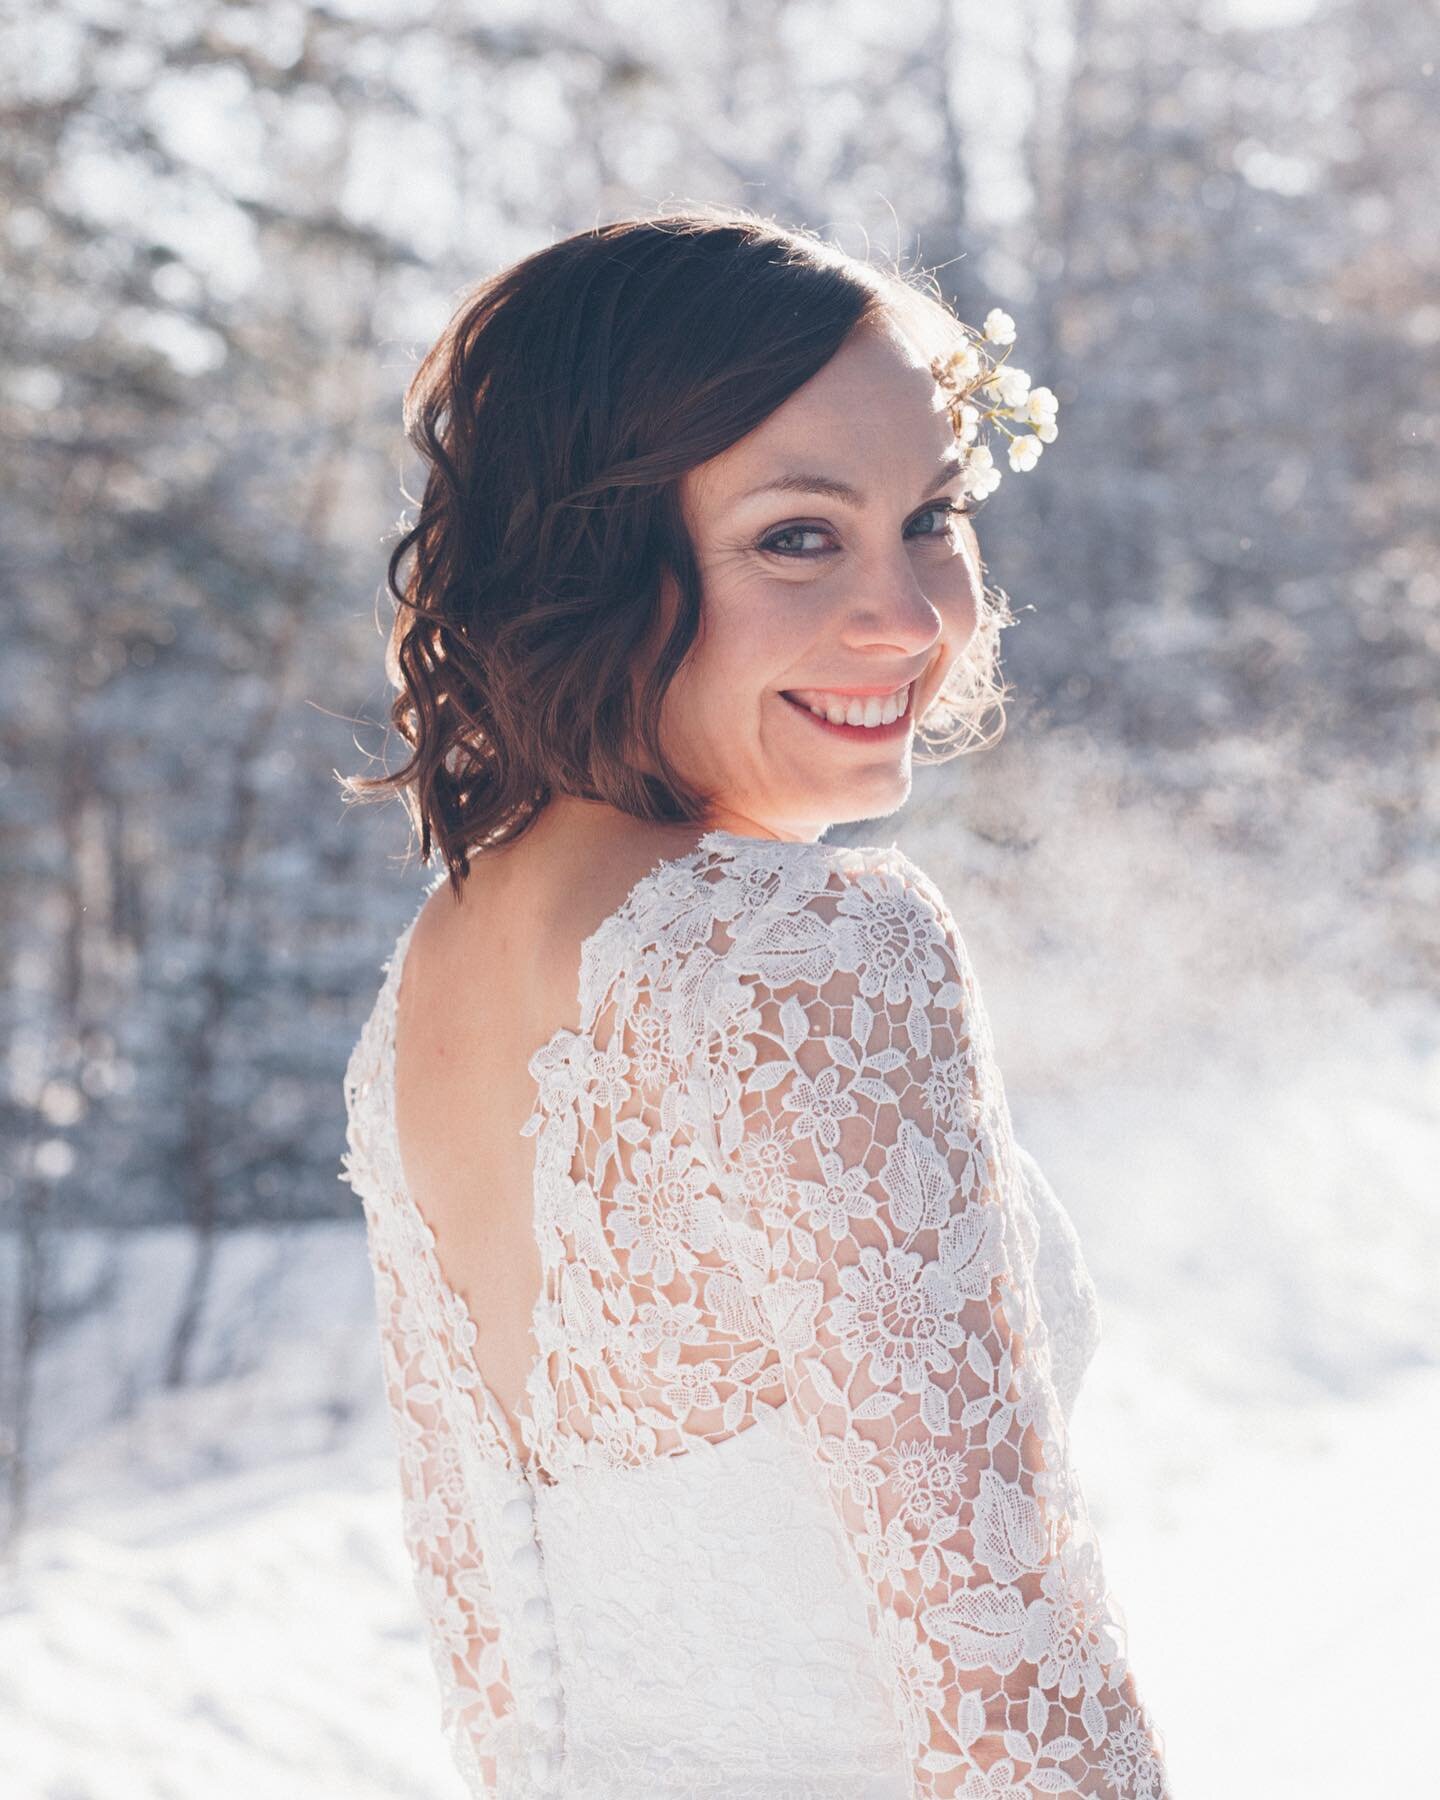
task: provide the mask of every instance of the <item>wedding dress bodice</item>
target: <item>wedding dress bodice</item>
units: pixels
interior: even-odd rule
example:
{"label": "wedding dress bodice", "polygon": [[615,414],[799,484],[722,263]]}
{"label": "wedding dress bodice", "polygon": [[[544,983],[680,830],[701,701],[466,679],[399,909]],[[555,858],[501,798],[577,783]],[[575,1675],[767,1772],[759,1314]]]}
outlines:
{"label": "wedding dress bodice", "polygon": [[475,1322],[444,1276],[432,1231],[404,1185],[393,1119],[395,1001],[414,920],[400,935],[344,1078],[349,1128],[342,1174],[362,1197],[403,1503],[403,1530],[440,1689],[442,1727],[471,1794],[507,1800],[873,1800],[1054,1794],[1169,1800],[1161,1746],[1127,1666],[1124,1633],[1067,1453],[1068,1413],[1100,1330],[1094,1291],[1071,1224],[1035,1162],[1015,1141],[986,1014],[962,938],[938,889],[899,849],[769,841],[716,831],[649,871],[581,948],[579,1030],[560,1029],[533,1054],[534,1216],[543,1274],[519,1436],[477,1367]]}

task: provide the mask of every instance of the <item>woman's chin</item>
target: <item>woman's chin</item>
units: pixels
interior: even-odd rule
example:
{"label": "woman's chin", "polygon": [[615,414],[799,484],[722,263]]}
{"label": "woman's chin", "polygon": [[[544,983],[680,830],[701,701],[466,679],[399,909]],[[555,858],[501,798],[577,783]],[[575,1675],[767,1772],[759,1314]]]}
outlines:
{"label": "woman's chin", "polygon": [[844,779],[827,785],[822,799],[813,798],[816,790],[810,789],[812,809],[822,811],[833,825],[886,816],[902,807],[909,798],[912,785],[910,760],[907,754],[903,768],[873,771],[855,770],[847,772]]}

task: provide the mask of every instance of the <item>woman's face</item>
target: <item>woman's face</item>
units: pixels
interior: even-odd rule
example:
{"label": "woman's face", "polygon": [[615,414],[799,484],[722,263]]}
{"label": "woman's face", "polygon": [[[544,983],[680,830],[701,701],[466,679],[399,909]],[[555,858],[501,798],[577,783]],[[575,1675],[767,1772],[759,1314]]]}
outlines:
{"label": "woman's face", "polygon": [[[888,816],[909,794],[914,727],[975,632],[984,585],[972,523],[948,509],[962,507],[958,446],[928,359],[890,324],[859,326],[826,366],[744,439],[683,477],[680,498],[703,578],[700,635],[667,692],[660,727],[665,748],[685,778],[717,797],[706,824],[751,835],[814,839],[836,822]],[[890,718],[909,684],[908,704],[893,724],[831,723],[832,719]]]}

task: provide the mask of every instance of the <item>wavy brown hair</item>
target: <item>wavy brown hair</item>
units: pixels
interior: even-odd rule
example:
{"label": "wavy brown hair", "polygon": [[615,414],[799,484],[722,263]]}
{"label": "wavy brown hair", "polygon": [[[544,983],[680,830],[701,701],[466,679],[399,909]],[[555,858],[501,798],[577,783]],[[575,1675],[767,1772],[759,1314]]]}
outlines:
{"label": "wavy brown hair", "polygon": [[[855,259],[809,233],[783,228],[741,208],[707,207],[604,224],[545,247],[473,288],[419,366],[405,395],[405,434],[429,467],[418,515],[393,548],[386,587],[397,605],[385,665],[396,690],[390,722],[412,751],[402,769],[341,782],[352,799],[402,794],[419,835],[422,863],[438,845],[457,895],[472,853],[519,837],[556,792],[591,798],[653,821],[704,821],[710,803],[670,765],[658,737],[662,697],[698,635],[702,594],[697,560],[680,511],[680,478],[747,435],[828,362],[858,325],[890,314],[943,351],[967,330],[939,297],[908,276]],[[999,630],[1014,622],[1004,592],[986,587],[972,642],[918,726],[932,762],[997,741],[1008,691],[998,674]],[[661,582],[668,571],[679,596],[674,618],[659,647]]]}

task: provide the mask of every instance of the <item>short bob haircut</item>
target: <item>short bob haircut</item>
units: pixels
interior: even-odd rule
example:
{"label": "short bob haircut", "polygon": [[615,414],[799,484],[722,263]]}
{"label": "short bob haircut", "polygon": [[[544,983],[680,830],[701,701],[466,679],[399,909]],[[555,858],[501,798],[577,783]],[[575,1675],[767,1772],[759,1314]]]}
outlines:
{"label": "short bob haircut", "polygon": [[[966,328],[941,300],[904,275],[855,259],[810,233],[783,228],[744,209],[717,205],[602,224],[543,248],[471,289],[416,371],[405,397],[405,434],[429,467],[418,516],[390,555],[387,587],[397,606],[385,666],[396,690],[390,722],[413,752],[398,772],[341,780],[357,800],[400,790],[419,834],[422,863],[437,844],[458,897],[472,853],[520,837],[556,792],[591,798],[652,821],[704,821],[710,799],[684,782],[663,753],[657,729],[664,693],[700,632],[702,581],[678,501],[680,477],[750,433],[833,357],[857,325],[885,317],[907,322],[912,338],[942,355],[964,342]],[[1003,591],[986,587],[972,641],[918,727],[933,762],[999,741],[1009,689],[998,677],[999,631],[1015,622]],[[679,594],[676,618],[636,689],[637,659],[659,631],[662,575],[670,571]],[[656,776],[632,752],[638,742]]]}

